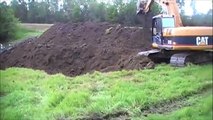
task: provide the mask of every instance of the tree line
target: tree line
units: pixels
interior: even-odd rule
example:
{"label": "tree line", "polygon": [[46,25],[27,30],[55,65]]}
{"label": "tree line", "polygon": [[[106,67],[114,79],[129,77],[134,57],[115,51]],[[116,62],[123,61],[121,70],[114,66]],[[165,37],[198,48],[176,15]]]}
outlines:
{"label": "tree line", "polygon": [[[136,12],[136,4],[137,0],[128,0],[128,2],[124,2],[123,0],[113,0],[112,2],[108,3],[103,2],[99,2],[96,0],[63,0],[63,2],[60,2],[60,0],[27,0],[29,1],[23,0],[12,0],[10,4],[9,5],[14,12],[15,17],[17,17],[21,22],[34,23],[44,23],[65,22],[69,22],[67,21],[76,22],[93,21],[98,22],[102,22],[106,21],[115,23],[128,24],[132,25],[141,23],[137,17]],[[158,8],[155,4],[151,12],[154,14],[158,12]]]}
{"label": "tree line", "polygon": [[[8,5],[14,12],[15,17],[19,19],[19,21],[26,23],[44,23],[65,22],[69,22],[67,21],[76,22],[92,21],[97,22],[106,22],[104,21],[115,23],[119,23],[128,25],[132,25],[141,24],[141,19],[143,18],[139,18],[136,14],[136,6],[137,0],[113,0],[109,3],[103,2],[98,2],[98,0],[12,0],[10,4]],[[185,11],[181,10],[183,22],[187,25],[190,24],[190,25],[197,24],[201,25],[205,22],[205,25],[212,25],[212,13],[211,9],[207,15],[199,14],[190,17],[190,19],[184,15]],[[161,9],[157,4],[153,4],[150,12],[147,16],[149,21],[153,15],[160,13]],[[180,3],[180,7],[183,7],[185,4],[185,0],[176,0]],[[195,0],[192,0],[192,7],[194,12],[196,11],[194,3]],[[194,18],[194,20],[191,19]]]}
{"label": "tree line", "polygon": [[[128,25],[137,25],[145,27],[151,27],[151,22],[145,22],[147,21],[151,21],[152,17],[153,16],[161,12],[161,7],[156,4],[157,3],[152,4],[150,11],[147,15],[141,16],[136,15],[136,6],[137,0],[112,0],[108,3],[104,2],[98,2],[101,0],[12,0],[10,4],[8,4],[5,2],[0,3],[0,40],[7,39],[13,39],[9,36],[14,36],[15,31],[17,31],[16,23],[20,22],[27,23],[44,23],[67,22],[83,22],[87,21],[98,22],[105,22],[118,23]],[[181,9],[181,14],[184,25],[212,26],[212,9],[206,14],[196,14],[189,17],[184,15],[185,11]],[[180,9],[185,5],[184,0],[177,0],[180,4]],[[194,12],[195,8],[193,4],[195,0],[192,0],[192,6]]]}

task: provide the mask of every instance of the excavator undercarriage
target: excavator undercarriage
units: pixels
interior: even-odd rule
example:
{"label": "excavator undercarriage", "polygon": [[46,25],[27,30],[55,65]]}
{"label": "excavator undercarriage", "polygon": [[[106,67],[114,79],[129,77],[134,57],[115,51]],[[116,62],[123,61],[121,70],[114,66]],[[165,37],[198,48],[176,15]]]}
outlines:
{"label": "excavator undercarriage", "polygon": [[173,66],[180,67],[186,66],[185,65],[190,63],[195,64],[199,64],[212,63],[213,59],[213,52],[211,51],[171,51],[165,50],[153,49],[151,50],[138,53],[138,56],[142,56],[141,55],[149,57],[153,62],[158,63],[169,63]]}

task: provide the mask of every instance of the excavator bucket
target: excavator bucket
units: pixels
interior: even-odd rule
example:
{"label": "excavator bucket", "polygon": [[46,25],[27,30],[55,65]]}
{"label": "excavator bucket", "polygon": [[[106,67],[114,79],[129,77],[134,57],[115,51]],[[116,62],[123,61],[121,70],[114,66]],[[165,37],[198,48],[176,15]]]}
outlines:
{"label": "excavator bucket", "polygon": [[137,3],[137,14],[144,14],[143,10],[146,4],[146,0],[138,0]]}
{"label": "excavator bucket", "polygon": [[149,6],[148,8],[149,4],[150,6],[151,0],[138,0],[137,3],[137,14],[146,14],[149,10]]}

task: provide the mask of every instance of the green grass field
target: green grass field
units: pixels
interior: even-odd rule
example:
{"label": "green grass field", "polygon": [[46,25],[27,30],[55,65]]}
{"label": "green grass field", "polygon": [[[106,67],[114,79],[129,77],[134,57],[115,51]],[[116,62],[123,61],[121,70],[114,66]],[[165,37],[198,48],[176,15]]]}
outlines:
{"label": "green grass field", "polygon": [[17,43],[15,42],[19,42],[22,41],[31,37],[39,36],[45,31],[43,30],[37,30],[31,29],[21,26],[19,26],[16,34],[16,40],[11,41]]}
{"label": "green grass field", "polygon": [[200,66],[192,65],[182,68],[177,68],[162,64],[158,66],[154,69],[126,71],[125,70],[121,71],[105,73],[96,72],[75,77],[67,77],[61,74],[49,75],[42,71],[23,68],[10,68],[0,71],[1,78],[0,97],[1,120],[12,120],[16,119],[25,120],[46,120],[51,119],[55,120],[62,119],[89,119],[97,117],[104,119],[129,119],[138,120],[142,119],[147,120],[163,120],[167,119],[176,120],[212,120],[212,65],[206,65]]}
{"label": "green grass field", "polygon": [[6,44],[11,43],[9,44],[14,44],[25,40],[29,38],[36,37],[37,37],[43,34],[46,30],[50,28],[53,24],[43,24],[27,23],[21,23],[19,24],[18,25],[17,30],[15,36],[15,38],[8,41],[7,42]]}
{"label": "green grass field", "polygon": [[20,39],[25,39],[31,37],[38,36],[42,34],[44,32],[42,31],[36,30],[32,30],[25,28],[20,27],[17,33],[17,38]]}
{"label": "green grass field", "polygon": [[2,41],[2,43],[6,48],[9,44],[11,45],[24,41],[27,39],[35,37],[39,37],[41,35],[53,25],[54,24],[43,24],[27,23],[21,23],[17,24],[17,26],[16,31],[13,37],[8,40]]}

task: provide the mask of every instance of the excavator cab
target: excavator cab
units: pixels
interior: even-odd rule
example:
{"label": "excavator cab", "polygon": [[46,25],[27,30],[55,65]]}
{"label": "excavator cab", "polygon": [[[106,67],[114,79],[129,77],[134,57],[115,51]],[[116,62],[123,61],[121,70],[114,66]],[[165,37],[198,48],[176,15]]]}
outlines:
{"label": "excavator cab", "polygon": [[153,45],[151,45],[155,48],[159,48],[157,47],[160,46],[164,45],[164,40],[163,33],[164,29],[169,28],[174,28],[175,26],[175,22],[174,17],[170,17],[156,16],[158,17],[153,17],[152,24],[152,41]]}
{"label": "excavator cab", "polygon": [[160,18],[154,18],[152,22],[152,43],[158,44],[162,44],[162,19]]}

